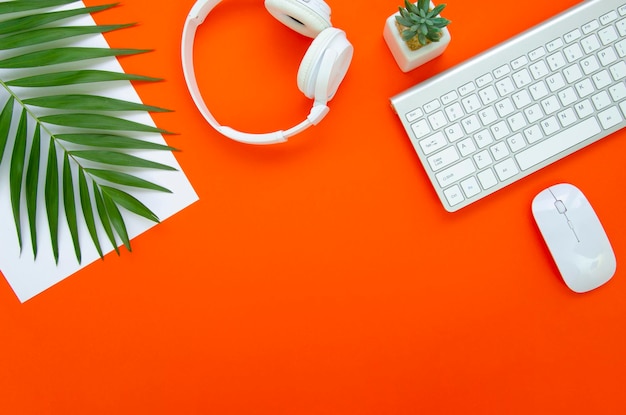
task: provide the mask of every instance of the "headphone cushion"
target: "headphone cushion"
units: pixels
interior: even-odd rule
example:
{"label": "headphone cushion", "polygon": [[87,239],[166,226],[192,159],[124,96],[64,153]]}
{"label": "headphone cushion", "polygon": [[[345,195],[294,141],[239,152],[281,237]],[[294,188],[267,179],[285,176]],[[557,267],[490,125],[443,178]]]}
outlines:
{"label": "headphone cushion", "polygon": [[330,20],[330,8],[326,9],[327,5],[322,0],[312,0],[310,1],[320,3],[318,8],[325,9],[318,12],[311,7],[298,0],[265,0],[265,6],[269,13],[282,23],[297,32],[307,37],[314,38],[325,29],[332,26]]}
{"label": "headphone cushion", "polygon": [[[343,79],[347,71],[353,55],[353,47],[348,41],[343,31],[337,28],[331,27],[321,32],[313,41],[304,56],[300,65],[297,76],[298,87],[302,93],[309,98],[319,100],[326,102],[333,97],[339,85]],[[326,62],[325,65],[330,65],[330,68],[322,68],[322,62],[326,52],[333,53],[334,58],[332,62]],[[316,96],[322,92],[325,96]]]}

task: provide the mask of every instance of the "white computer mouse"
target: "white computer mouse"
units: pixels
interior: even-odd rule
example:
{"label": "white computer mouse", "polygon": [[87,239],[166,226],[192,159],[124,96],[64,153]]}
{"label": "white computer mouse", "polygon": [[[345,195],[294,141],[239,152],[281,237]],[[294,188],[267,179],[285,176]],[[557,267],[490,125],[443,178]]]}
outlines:
{"label": "white computer mouse", "polygon": [[575,292],[582,293],[595,289],[610,280],[616,271],[616,258],[606,233],[596,213],[583,193],[576,187],[570,184],[558,184],[541,191],[532,201],[532,212],[536,222],[566,285]]}

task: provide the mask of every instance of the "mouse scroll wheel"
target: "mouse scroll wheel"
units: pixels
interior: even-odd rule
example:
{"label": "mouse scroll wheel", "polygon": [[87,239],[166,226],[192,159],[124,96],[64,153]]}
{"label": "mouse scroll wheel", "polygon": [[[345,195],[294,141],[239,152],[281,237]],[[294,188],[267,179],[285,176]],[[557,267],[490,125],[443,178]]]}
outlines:
{"label": "mouse scroll wheel", "polygon": [[564,214],[567,210],[562,200],[558,200],[555,202],[555,206],[557,210],[560,214]]}

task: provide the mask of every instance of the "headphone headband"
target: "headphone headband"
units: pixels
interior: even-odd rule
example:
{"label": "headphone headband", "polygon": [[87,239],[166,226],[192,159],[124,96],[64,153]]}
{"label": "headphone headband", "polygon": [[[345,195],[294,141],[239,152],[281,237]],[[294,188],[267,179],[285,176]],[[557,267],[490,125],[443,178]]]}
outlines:
{"label": "headphone headband", "polygon": [[[252,144],[270,144],[284,142],[290,137],[299,133],[311,126],[319,123],[329,111],[327,104],[328,100],[332,98],[332,93],[329,97],[327,93],[315,94],[313,106],[306,118],[299,124],[285,131],[281,130],[273,132],[257,134],[238,131],[230,127],[220,125],[211,113],[201,95],[195,73],[193,54],[195,36],[197,29],[204,21],[213,8],[219,4],[222,0],[198,0],[193,6],[188,14],[183,29],[181,50],[182,66],[183,72],[190,95],[201,113],[208,123],[220,133],[236,141]],[[327,89],[334,86],[324,81],[325,88],[318,85],[316,89]],[[313,3],[317,2],[327,7],[323,1],[317,0],[312,0]],[[350,47],[348,60],[352,54],[351,44]],[[339,78],[344,78],[342,74]]]}

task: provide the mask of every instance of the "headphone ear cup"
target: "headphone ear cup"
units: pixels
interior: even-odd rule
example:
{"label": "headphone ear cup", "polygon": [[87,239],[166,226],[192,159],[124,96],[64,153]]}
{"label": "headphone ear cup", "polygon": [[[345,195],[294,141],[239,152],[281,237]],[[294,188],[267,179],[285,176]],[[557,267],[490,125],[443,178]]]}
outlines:
{"label": "headphone ear cup", "polygon": [[324,103],[332,99],[346,74],[353,55],[353,47],[346,38],[345,32],[334,27],[330,27],[321,32],[313,41],[304,56],[299,68],[297,77],[298,87],[308,98]]}
{"label": "headphone ear cup", "polygon": [[305,3],[299,0],[265,0],[265,6],[269,13],[282,23],[297,32],[307,37],[314,38],[325,29],[332,26],[330,19],[330,7],[322,0],[309,0]]}

